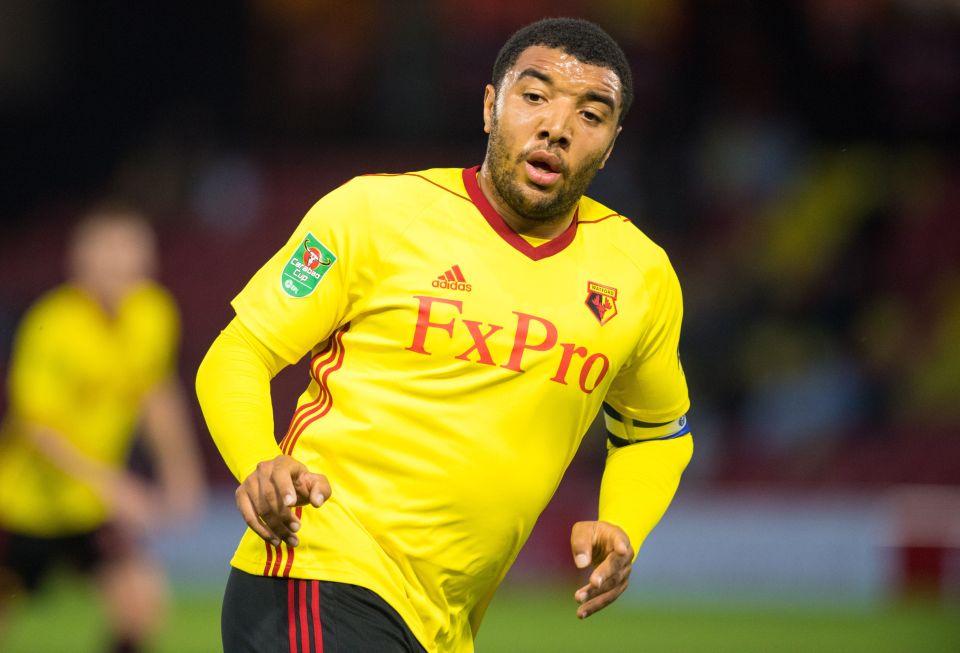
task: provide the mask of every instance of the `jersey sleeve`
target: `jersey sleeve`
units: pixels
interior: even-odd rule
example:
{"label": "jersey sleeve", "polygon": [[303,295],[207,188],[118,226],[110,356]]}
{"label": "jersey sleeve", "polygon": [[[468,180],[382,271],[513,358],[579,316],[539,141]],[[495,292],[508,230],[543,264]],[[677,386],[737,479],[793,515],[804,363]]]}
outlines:
{"label": "jersey sleeve", "polygon": [[199,367],[196,382],[196,391],[209,431],[225,462],[238,481],[242,482],[256,467],[260,461],[272,459],[282,453],[273,435],[274,424],[270,391],[270,381],[285,365],[275,353],[258,340],[235,318],[215,340]]}
{"label": "jersey sleeve", "polygon": [[622,446],[636,441],[662,439],[681,436],[689,432],[685,416],[689,403],[687,386],[679,356],[679,342],[682,318],[682,298],[678,278],[664,253],[662,265],[650,273],[650,318],[631,360],[622,368],[613,382],[605,399],[603,410],[610,441],[613,446]]}
{"label": "jersey sleeve", "polygon": [[10,411],[27,422],[59,429],[69,417],[69,402],[67,394],[63,392],[61,386],[63,377],[70,373],[62,339],[58,337],[59,330],[45,328],[47,324],[55,323],[54,319],[59,317],[49,307],[34,305],[22,318],[15,337],[9,375]]}
{"label": "jersey sleeve", "polygon": [[309,211],[283,247],[265,263],[231,303],[240,322],[259,339],[288,363],[293,364],[347,320],[364,296],[361,280],[371,267],[369,240],[369,203],[359,179],[354,179],[320,199]]}

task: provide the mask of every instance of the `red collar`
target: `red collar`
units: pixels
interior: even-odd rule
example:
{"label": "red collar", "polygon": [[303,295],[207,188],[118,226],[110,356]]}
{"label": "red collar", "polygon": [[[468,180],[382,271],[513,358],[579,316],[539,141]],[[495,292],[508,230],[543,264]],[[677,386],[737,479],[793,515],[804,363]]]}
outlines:
{"label": "red collar", "polygon": [[493,207],[483,193],[479,185],[477,177],[480,165],[463,169],[463,180],[467,193],[472,201],[492,228],[510,245],[529,258],[536,261],[553,255],[565,249],[573,240],[577,231],[579,207],[575,212],[571,223],[565,231],[553,239],[538,246],[534,246],[514,231]]}

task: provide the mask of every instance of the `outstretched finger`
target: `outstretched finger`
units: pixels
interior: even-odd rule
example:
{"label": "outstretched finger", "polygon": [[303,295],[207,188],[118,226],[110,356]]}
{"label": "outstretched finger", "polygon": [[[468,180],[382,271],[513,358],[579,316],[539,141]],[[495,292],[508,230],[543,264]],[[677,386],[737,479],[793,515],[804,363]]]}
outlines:
{"label": "outstretched finger", "polygon": [[236,504],[244,520],[251,529],[264,540],[274,545],[279,545],[280,541],[279,537],[269,528],[261,520],[247,492],[241,486],[236,493]]}
{"label": "outstretched finger", "polygon": [[598,522],[581,521],[574,524],[571,531],[571,551],[573,555],[575,564],[579,568],[585,568],[593,562],[596,535],[598,526]]}
{"label": "outstretched finger", "polygon": [[320,507],[323,503],[331,494],[331,490],[329,482],[325,475],[310,472],[306,472],[299,475],[295,480],[298,492],[298,505],[309,503],[314,507]]}

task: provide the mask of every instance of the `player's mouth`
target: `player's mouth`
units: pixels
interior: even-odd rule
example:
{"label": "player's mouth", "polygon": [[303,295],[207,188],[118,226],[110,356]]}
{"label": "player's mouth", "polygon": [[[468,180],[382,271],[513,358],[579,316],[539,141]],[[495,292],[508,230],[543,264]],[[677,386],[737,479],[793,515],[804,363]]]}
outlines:
{"label": "player's mouth", "polygon": [[525,168],[528,179],[537,186],[542,187],[549,187],[556,183],[562,174],[563,166],[561,159],[557,156],[545,150],[538,150],[531,153],[525,160]]}

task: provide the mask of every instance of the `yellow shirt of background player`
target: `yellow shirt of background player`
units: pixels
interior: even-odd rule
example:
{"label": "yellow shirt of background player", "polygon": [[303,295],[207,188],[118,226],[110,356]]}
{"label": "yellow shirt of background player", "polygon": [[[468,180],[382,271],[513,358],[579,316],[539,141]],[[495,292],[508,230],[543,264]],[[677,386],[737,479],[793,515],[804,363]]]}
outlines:
{"label": "yellow shirt of background player", "polygon": [[172,297],[158,285],[146,282],[127,294],[114,317],[108,315],[89,295],[69,284],[54,289],[37,301],[22,319],[15,339],[9,375],[9,402],[0,439],[0,525],[25,534],[56,536],[93,530],[108,518],[104,504],[90,487],[67,475],[37,453],[21,434],[24,422],[47,426],[88,457],[115,467],[123,467],[136,431],[141,400],[150,388],[173,372],[180,320]]}
{"label": "yellow shirt of background player", "polygon": [[[332,496],[320,509],[303,508],[299,547],[270,546],[248,529],[231,564],[253,574],[332,580],[369,587],[390,603],[428,649],[472,651],[472,635],[494,591],[546,505],[604,399],[620,414],[649,423],[677,421],[688,409],[687,389],[677,356],[681,314],[679,285],[665,254],[622,216],[587,198],[581,199],[576,223],[562,236],[537,246],[511,232],[480,194],[474,170],[446,169],[402,175],[374,175],[357,178],[318,201],[283,248],[262,268],[232,303],[242,324],[290,364],[311,352],[311,379],[280,448],[331,480]],[[226,459],[236,475],[243,478],[256,461]]]}

